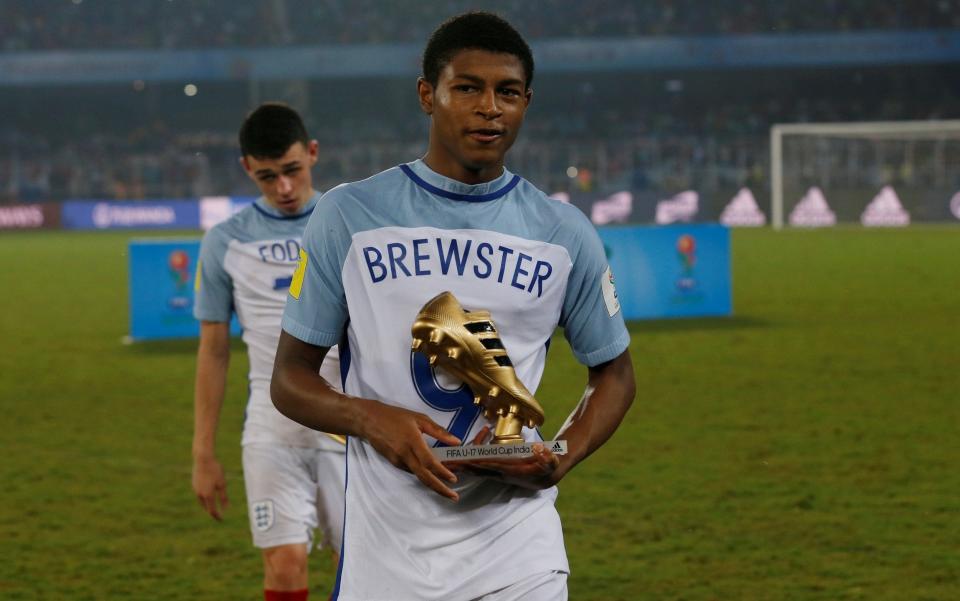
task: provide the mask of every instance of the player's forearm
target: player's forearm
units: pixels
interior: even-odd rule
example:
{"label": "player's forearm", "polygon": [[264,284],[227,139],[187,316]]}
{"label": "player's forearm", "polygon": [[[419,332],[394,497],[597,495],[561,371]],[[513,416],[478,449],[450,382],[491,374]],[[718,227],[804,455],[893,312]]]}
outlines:
{"label": "player's forearm", "polygon": [[222,387],[217,390],[211,390],[211,386],[195,393],[194,414],[194,433],[192,447],[192,455],[196,459],[215,455],[215,443],[224,392]]}
{"label": "player's forearm", "polygon": [[323,378],[310,368],[288,366],[275,371],[271,385],[271,394],[276,408],[287,417],[307,427],[328,433],[367,438],[366,427],[370,425],[371,420],[370,415],[380,403],[374,400],[350,396],[336,390]]}
{"label": "player's forearm", "polygon": [[275,407],[287,417],[309,428],[337,434],[347,434],[346,430],[352,429],[350,420],[351,406],[346,396],[336,390],[309,365],[296,362],[283,365],[276,365],[271,383],[271,394]]}
{"label": "player's forearm", "polygon": [[229,359],[229,353],[209,353],[202,348],[198,355],[194,394],[194,431],[192,453],[195,460],[213,457],[215,453],[216,434],[225,393]]}
{"label": "player's forearm", "polygon": [[636,390],[632,364],[628,350],[618,357],[599,368],[591,369],[588,385],[580,402],[555,438],[568,440],[568,454],[560,457],[560,464],[553,475],[553,480],[558,481],[575,466],[591,454],[608,440],[616,430],[632,404]]}
{"label": "player's forearm", "polygon": [[336,390],[318,373],[329,348],[314,346],[299,340],[284,331],[280,336],[271,384],[271,397],[277,410],[289,418],[307,427],[334,434],[359,436],[364,420],[364,400],[348,396]]}

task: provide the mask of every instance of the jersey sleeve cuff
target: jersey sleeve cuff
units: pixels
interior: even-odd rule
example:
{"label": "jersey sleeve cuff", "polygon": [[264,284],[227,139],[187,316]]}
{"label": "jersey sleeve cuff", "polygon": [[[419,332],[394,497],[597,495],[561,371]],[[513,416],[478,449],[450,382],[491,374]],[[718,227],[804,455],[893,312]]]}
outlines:
{"label": "jersey sleeve cuff", "polygon": [[193,314],[194,318],[199,321],[220,322],[229,322],[231,319],[231,312],[222,313],[215,311],[199,309],[195,308]]}
{"label": "jersey sleeve cuff", "polygon": [[329,347],[337,345],[340,342],[341,332],[331,333],[313,329],[301,324],[285,314],[281,324],[283,330],[292,336],[302,341],[316,346]]}
{"label": "jersey sleeve cuff", "polygon": [[585,353],[580,352],[574,349],[573,352],[577,360],[588,367],[592,367],[614,359],[620,355],[628,348],[630,340],[629,332],[624,330],[620,336],[613,342],[599,349]]}

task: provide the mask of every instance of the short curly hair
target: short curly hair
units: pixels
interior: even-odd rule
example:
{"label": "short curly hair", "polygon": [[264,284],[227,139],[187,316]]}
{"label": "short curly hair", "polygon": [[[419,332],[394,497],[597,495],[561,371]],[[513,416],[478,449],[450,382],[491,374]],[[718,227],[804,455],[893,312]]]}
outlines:
{"label": "short curly hair", "polygon": [[525,72],[525,87],[529,88],[532,83],[534,74],[534,61],[530,48],[519,32],[509,23],[497,15],[487,12],[476,11],[459,15],[444,22],[432,34],[424,50],[422,60],[423,78],[432,85],[436,86],[441,71],[452,59],[457,52],[467,49],[477,49],[514,55],[520,60]]}

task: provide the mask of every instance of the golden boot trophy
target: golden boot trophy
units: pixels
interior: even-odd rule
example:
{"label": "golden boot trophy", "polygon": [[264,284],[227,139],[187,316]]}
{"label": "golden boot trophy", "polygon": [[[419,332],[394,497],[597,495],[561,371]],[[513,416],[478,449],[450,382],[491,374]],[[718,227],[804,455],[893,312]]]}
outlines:
{"label": "golden boot trophy", "polygon": [[[518,378],[488,311],[465,311],[452,293],[443,292],[427,302],[419,312],[412,326],[412,350],[428,357],[430,365],[441,367],[464,382],[474,394],[474,403],[484,406],[484,416],[490,419],[496,418],[493,445],[526,443],[521,435],[522,426],[537,427],[543,424],[545,416],[543,409]],[[555,445],[550,450],[559,453],[565,452],[565,444]],[[519,452],[510,456],[524,456],[529,452]]]}

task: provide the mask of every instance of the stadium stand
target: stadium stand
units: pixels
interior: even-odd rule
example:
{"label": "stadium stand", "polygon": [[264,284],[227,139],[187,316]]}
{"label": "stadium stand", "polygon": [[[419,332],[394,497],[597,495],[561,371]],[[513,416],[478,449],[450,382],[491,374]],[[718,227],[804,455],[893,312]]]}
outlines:
{"label": "stadium stand", "polygon": [[[664,77],[643,77],[613,86],[608,76],[545,79],[536,90],[537,98],[512,161],[537,183],[554,191],[605,193],[617,189],[674,189],[695,184],[708,189],[766,188],[768,130],[771,123],[801,121],[892,120],[908,115],[920,119],[960,115],[960,99],[955,93],[910,94],[909,90],[936,89],[943,76],[941,68],[921,70],[876,69],[868,72],[838,69],[830,78],[813,72],[799,85],[802,93],[769,91],[750,80],[763,75],[753,72],[730,75],[734,88],[752,86],[752,93],[719,97],[709,92],[715,78],[703,73],[686,76],[684,92],[669,92]],[[231,128],[205,126],[219,122],[218,110],[242,114],[244,90],[238,85],[204,93],[212,97],[187,120],[160,107],[132,117],[73,119],[73,114],[97,115],[102,92],[71,89],[71,104],[51,113],[38,90],[30,93],[37,103],[24,102],[16,130],[0,130],[1,197],[4,202],[58,200],[69,198],[169,198],[249,192],[249,184],[236,164],[236,137]],[[425,121],[419,119],[412,98],[388,98],[383,111],[363,108],[362,96],[373,94],[374,83],[356,84],[331,99],[317,82],[308,116],[323,148],[318,177],[323,188],[361,177],[423,152],[417,144]],[[593,99],[562,102],[555,100],[568,85],[591,86]],[[590,184],[565,176],[571,164],[592,174]]]}
{"label": "stadium stand", "polygon": [[[370,0],[324,0],[310,3],[306,9],[284,0],[259,3],[241,3],[217,0],[103,3],[90,0],[38,0],[22,3],[8,0],[0,4],[4,17],[0,22],[0,37],[4,51],[84,49],[121,49],[286,46],[325,44],[403,42],[423,40],[429,33],[438,14],[456,14],[477,5],[466,0],[393,3]],[[668,0],[656,2],[597,0],[591,2],[494,0],[483,5],[517,23],[532,40],[551,37],[723,35],[772,32],[936,29],[960,27],[960,0],[901,0],[879,3],[869,0],[812,0],[802,3],[771,0]]]}
{"label": "stadium stand", "polygon": [[[653,69],[538,74],[535,99],[510,166],[547,190],[590,199],[629,189],[633,191],[636,220],[651,220],[657,200],[692,187],[700,191],[703,218],[717,218],[724,202],[745,186],[767,200],[770,125],[782,122],[865,121],[960,117],[960,60],[944,64],[823,66]],[[202,92],[185,104],[182,83],[154,82],[0,87],[0,112],[13,117],[0,124],[0,203],[31,202],[77,198],[172,198],[253,193],[237,163],[234,125],[257,99],[282,98],[300,107],[323,147],[317,177],[321,189],[362,177],[422,153],[424,119],[418,117],[411,76],[266,83],[252,93],[249,81],[199,82]],[[324,0],[292,14],[296,4],[281,0],[251,6],[223,1],[133,3],[40,0],[30,3],[0,2],[0,36],[5,56],[84,50],[136,50],[401,43],[423,39],[437,16],[469,8],[470,2],[451,0],[398,4],[359,0]],[[802,4],[762,0],[702,2],[683,0],[653,3],[599,0],[584,4],[557,1],[521,2],[503,0],[485,4],[516,22],[533,39],[574,38],[585,44],[610,38],[703,36],[693,40],[771,33],[785,36],[799,32],[901,31],[910,30],[943,32],[960,27],[960,0],[924,0],[887,2],[816,0]]]}

